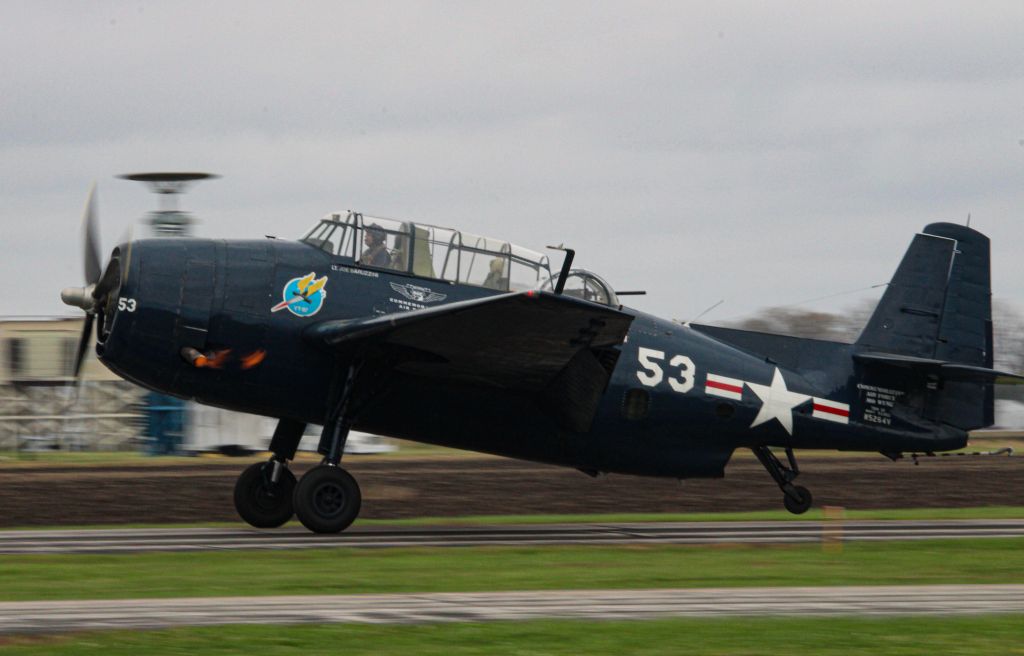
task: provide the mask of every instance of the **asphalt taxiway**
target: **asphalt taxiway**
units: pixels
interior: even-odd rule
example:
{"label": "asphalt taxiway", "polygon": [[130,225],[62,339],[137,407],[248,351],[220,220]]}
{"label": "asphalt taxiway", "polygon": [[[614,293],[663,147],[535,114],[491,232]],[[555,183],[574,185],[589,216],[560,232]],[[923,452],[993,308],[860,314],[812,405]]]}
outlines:
{"label": "asphalt taxiway", "polygon": [[188,625],[340,623],[394,624],[546,619],[553,618],[603,620],[643,619],[676,617],[737,616],[935,615],[1013,613],[1024,613],[1024,585],[939,585],[931,586],[900,586],[684,589],[454,593],[146,599],[0,603],[0,634],[113,629],[146,629]]}
{"label": "asphalt taxiway", "polygon": [[1024,537],[1024,520],[933,520],[901,521],[838,520],[829,522],[807,521],[745,522],[676,522],[628,523],[402,527],[358,526],[338,535],[314,535],[299,527],[268,530],[233,528],[165,528],[85,530],[28,530],[0,531],[0,554],[95,553],[126,553],[164,551],[215,551],[245,549],[300,549],[338,547],[386,548],[391,547],[447,547],[490,546],[759,543],[801,543],[827,541],[861,541]]}

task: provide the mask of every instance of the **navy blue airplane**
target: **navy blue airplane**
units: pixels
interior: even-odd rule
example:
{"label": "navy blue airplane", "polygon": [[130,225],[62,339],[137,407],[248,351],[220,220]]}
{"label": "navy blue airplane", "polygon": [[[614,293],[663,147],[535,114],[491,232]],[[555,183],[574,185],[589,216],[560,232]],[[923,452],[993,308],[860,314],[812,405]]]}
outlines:
{"label": "navy blue airplane", "polygon": [[[84,221],[86,286],[62,291],[62,300],[87,312],[75,376],[97,323],[96,354],[113,372],[146,388],[228,409],[278,418],[269,461],[252,465],[239,477],[233,498],[240,517],[255,527],[279,527],[295,514],[312,532],[341,532],[355,520],[362,504],[359,486],[340,464],[349,428],[411,440],[576,468],[591,475],[608,472],[683,479],[720,477],[736,448],[750,448],[780,487],[786,509],[801,514],[813,505],[810,491],[798,484],[794,448],[881,452],[894,460],[907,451],[931,452],[965,447],[969,431],[993,424],[993,384],[1024,382],[1024,377],[993,370],[989,239],[969,227],[936,222],[916,236],[858,341],[847,344],[668,321],[624,307],[612,287],[592,272],[571,269],[571,250],[555,276],[546,256],[508,243],[435,226],[346,213],[329,214],[298,241],[174,238],[128,241],[115,248],[107,265],[101,268],[91,200]],[[324,460],[297,481],[289,466],[307,424],[324,425],[318,449]],[[784,462],[771,449],[784,450]]]}

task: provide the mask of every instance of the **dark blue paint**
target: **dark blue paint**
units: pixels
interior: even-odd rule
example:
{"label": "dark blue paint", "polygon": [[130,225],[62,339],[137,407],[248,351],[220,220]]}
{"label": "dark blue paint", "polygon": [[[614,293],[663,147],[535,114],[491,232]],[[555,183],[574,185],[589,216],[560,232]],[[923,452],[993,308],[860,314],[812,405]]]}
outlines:
{"label": "dark blue paint", "polygon": [[[681,325],[627,309],[636,316],[589,433],[564,431],[532,398],[495,389],[422,380],[402,373],[360,410],[355,428],[407,439],[592,470],[672,477],[719,477],[735,448],[762,445],[891,452],[956,448],[966,444],[966,433],[908,411],[893,411],[891,427],[863,423],[863,395],[857,384],[907,389],[904,379],[854,363],[855,346]],[[129,272],[119,296],[137,300],[136,312],[118,311],[97,350],[101,360],[118,374],[150,389],[234,410],[321,424],[325,420],[329,390],[344,362],[303,340],[303,331],[316,322],[399,312],[406,303],[389,283],[412,283],[447,295],[443,304],[492,295],[492,290],[388,271],[368,269],[305,244],[280,240],[234,241],[165,239],[134,242]],[[705,394],[708,372],[768,386],[778,366],[790,391],[850,405],[849,425],[812,418],[810,402],[795,409],[791,437],[776,420],[751,428],[762,402],[745,386],[739,402]],[[685,394],[673,391],[665,381],[647,388],[639,380],[638,346],[665,352],[665,375],[676,372],[667,363],[675,354],[689,356],[696,368],[693,388]],[[287,311],[271,312],[288,280],[311,273],[328,277],[324,307],[313,317],[298,317]],[[179,355],[183,345],[205,351],[232,350],[222,369],[195,369]],[[640,388],[649,393],[649,412],[643,419],[627,419],[622,410],[625,393]],[[239,357],[262,349],[267,353],[262,365],[243,371]]]}

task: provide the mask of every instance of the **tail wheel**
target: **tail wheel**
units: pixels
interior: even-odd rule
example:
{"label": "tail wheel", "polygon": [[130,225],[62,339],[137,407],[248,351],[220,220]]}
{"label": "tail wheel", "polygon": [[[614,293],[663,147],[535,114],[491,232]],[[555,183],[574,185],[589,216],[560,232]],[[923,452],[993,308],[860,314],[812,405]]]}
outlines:
{"label": "tail wheel", "polygon": [[348,528],[357,517],[361,507],[361,492],[355,479],[345,470],[337,466],[321,465],[308,471],[299,482],[294,491],[293,503],[297,517],[309,530],[318,533],[336,533]]}
{"label": "tail wheel", "polygon": [[806,487],[800,486],[793,486],[791,490],[792,494],[788,490],[784,495],[784,506],[791,514],[802,514],[806,512],[811,508],[813,501],[811,493]]}
{"label": "tail wheel", "polygon": [[276,528],[287,522],[294,515],[292,502],[296,481],[294,474],[285,467],[279,471],[277,482],[271,482],[272,463],[262,462],[252,465],[243,471],[236,483],[234,491],[234,501],[236,510],[243,520],[256,528]]}

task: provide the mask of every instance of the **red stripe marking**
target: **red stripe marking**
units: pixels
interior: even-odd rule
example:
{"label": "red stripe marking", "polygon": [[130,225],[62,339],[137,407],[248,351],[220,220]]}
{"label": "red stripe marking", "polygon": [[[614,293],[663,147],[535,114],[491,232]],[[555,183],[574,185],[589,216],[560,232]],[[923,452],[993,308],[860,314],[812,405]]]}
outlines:
{"label": "red stripe marking", "polygon": [[845,409],[835,408],[815,403],[813,406],[813,410],[816,411],[823,412],[840,416],[845,417],[849,417],[849,410]]}
{"label": "red stripe marking", "polygon": [[709,387],[719,389],[736,393],[742,393],[742,386],[737,386],[715,381],[709,379],[706,382],[706,387]]}

